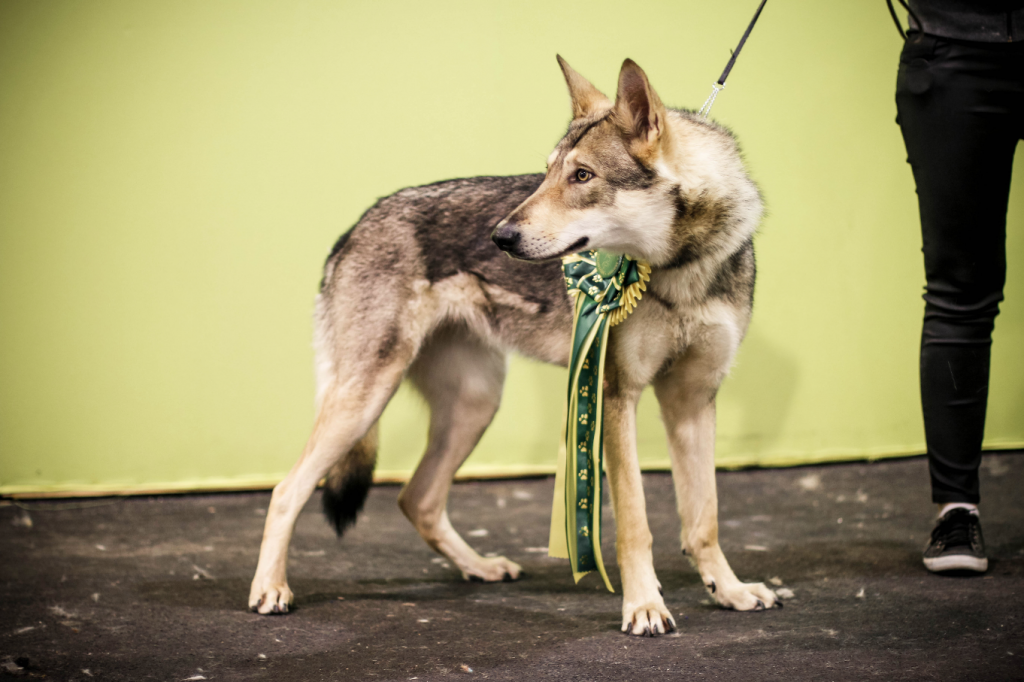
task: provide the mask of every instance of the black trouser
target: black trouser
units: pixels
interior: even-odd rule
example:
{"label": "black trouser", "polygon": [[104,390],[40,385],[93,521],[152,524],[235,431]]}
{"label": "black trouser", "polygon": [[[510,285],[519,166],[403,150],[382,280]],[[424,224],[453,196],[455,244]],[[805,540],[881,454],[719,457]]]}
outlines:
{"label": "black trouser", "polygon": [[991,334],[1001,298],[1006,269],[1005,247],[1006,215],[1014,151],[1024,132],[1024,43],[994,44],[967,42],[911,33],[901,54],[896,93],[898,117],[917,188],[922,229],[926,278],[925,309],[920,358],[921,394],[934,503],[979,501],[978,477],[988,389]]}

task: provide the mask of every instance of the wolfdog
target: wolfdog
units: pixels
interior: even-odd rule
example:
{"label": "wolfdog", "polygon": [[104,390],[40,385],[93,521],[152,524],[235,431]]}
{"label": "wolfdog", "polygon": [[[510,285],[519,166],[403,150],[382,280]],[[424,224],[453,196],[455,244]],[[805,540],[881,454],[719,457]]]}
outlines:
{"label": "wolfdog", "polygon": [[454,531],[445,509],[453,475],[477,443],[498,409],[509,351],[565,367],[569,360],[572,309],[558,259],[585,249],[602,249],[646,260],[652,269],[644,300],[626,320],[611,331],[607,350],[604,427],[607,471],[617,528],[616,550],[623,590],[622,631],[651,637],[675,629],[655,573],[636,446],[635,411],[642,389],[652,383],[667,427],[683,549],[718,604],[736,610],[759,610],[783,605],[766,585],[738,581],[719,547],[714,456],[716,394],[749,324],[755,275],[753,236],[763,211],[759,191],[747,173],[731,133],[689,111],[665,108],[642,69],[628,58],[622,65],[614,103],[558,56],[571,98],[573,120],[547,161],[547,173],[509,177],[475,177],[404,189],[379,201],[332,247],[315,305],[316,413],[314,429],[298,462],[273,492],[248,607],[261,614],[287,612],[293,597],[286,580],[287,551],[296,518],[320,480],[326,477],[322,506],[339,535],[355,520],[370,487],[376,458],[378,417],[406,376],[430,404],[429,442],[422,460],[399,496],[399,506],[429,546],[456,564],[465,579],[487,581],[518,580],[522,567],[504,557],[483,558]]}

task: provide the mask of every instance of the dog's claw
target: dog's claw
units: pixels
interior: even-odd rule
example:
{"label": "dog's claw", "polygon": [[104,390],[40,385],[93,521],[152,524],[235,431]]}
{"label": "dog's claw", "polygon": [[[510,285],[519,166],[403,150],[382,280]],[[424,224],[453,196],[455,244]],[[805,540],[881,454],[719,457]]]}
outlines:
{"label": "dog's claw", "polygon": [[646,637],[657,637],[675,631],[676,627],[671,615],[662,605],[650,604],[636,608],[631,614],[624,614],[624,619],[620,631],[628,635]]}
{"label": "dog's claw", "polygon": [[764,603],[761,599],[756,599],[757,606],[755,610],[761,611],[766,609],[766,607]]}
{"label": "dog's claw", "polygon": [[780,609],[784,608],[784,604],[781,599],[776,599],[774,606]]}
{"label": "dog's claw", "polygon": [[460,566],[463,580],[470,582],[488,583],[509,582],[514,582],[525,575],[520,566],[504,557],[478,557],[479,560],[469,565]]}
{"label": "dog's claw", "polygon": [[716,582],[712,579],[707,587],[713,595],[716,591],[716,587],[717,588]]}

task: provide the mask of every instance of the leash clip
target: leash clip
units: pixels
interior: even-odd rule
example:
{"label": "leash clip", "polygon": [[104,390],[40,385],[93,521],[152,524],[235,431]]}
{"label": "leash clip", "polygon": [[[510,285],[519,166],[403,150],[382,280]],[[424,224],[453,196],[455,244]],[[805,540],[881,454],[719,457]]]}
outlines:
{"label": "leash clip", "polygon": [[698,113],[702,118],[706,119],[719,93],[725,88],[725,84],[716,82],[717,83],[713,83],[713,90]]}
{"label": "leash clip", "polygon": [[705,102],[698,115],[706,119],[715,100],[720,91],[725,88],[725,83],[735,63],[758,19],[767,1],[768,0],[761,0],[761,1],[753,17],[731,56],[726,66],[717,82],[713,84],[713,91]]}

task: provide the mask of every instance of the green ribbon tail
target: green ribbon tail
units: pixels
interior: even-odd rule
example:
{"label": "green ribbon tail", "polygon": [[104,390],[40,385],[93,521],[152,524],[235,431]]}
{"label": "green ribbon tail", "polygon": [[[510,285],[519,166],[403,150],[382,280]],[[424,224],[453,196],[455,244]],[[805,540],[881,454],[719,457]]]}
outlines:
{"label": "green ribbon tail", "polygon": [[576,583],[589,572],[598,571],[609,591],[614,592],[604,566],[600,545],[601,533],[601,508],[603,459],[602,406],[604,375],[604,358],[610,326],[606,315],[584,312],[584,296],[578,296],[576,305],[565,430],[564,450],[565,458],[561,479],[562,506],[556,498],[553,509],[561,505],[564,523],[561,543],[555,538],[556,528],[554,513],[548,552],[555,556],[555,551],[563,548],[570,561]]}
{"label": "green ribbon tail", "polygon": [[606,317],[603,321],[598,352],[600,360],[597,382],[599,388],[597,403],[597,437],[599,444],[595,450],[598,454],[598,460],[594,485],[593,522],[594,531],[593,536],[594,560],[598,571],[607,589],[611,593],[615,592],[605,569],[600,543],[602,526],[601,521],[602,500],[603,460],[604,449],[603,442],[603,396],[605,361],[608,338],[611,326]]}
{"label": "green ribbon tail", "polygon": [[601,551],[601,527],[603,456],[603,396],[606,352],[610,328],[622,322],[629,316],[641,298],[651,271],[648,264],[625,255],[593,250],[563,257],[563,271],[567,288],[574,297],[574,309],[566,409],[562,442],[559,453],[549,539],[549,556],[570,559],[574,577],[577,582],[589,572],[598,571],[610,593],[614,591],[606,572]]}

